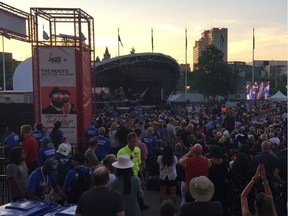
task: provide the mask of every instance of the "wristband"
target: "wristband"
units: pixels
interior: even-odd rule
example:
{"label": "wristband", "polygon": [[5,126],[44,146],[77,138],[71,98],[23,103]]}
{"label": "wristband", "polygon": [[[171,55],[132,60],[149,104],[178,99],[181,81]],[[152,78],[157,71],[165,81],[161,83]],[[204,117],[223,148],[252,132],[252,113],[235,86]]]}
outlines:
{"label": "wristband", "polygon": [[251,180],[254,180],[252,181],[257,182],[257,179],[253,176]]}
{"label": "wristband", "polygon": [[269,182],[266,180],[265,180],[261,183],[265,186],[266,184],[267,186]]}

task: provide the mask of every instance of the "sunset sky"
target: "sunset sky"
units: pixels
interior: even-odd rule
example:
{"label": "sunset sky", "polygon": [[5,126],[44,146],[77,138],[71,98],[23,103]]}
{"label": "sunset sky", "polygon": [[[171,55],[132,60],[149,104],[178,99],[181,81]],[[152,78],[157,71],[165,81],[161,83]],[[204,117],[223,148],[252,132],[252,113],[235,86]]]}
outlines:
{"label": "sunset sky", "polygon": [[[180,63],[185,63],[185,28],[187,28],[188,42],[188,63],[193,64],[193,48],[195,41],[199,39],[203,31],[213,28],[228,28],[228,61],[239,61],[252,62],[252,40],[253,28],[255,28],[256,49],[255,50],[255,60],[287,60],[287,43],[288,39],[287,32],[287,0],[279,0],[275,1],[267,0],[244,0],[240,1],[232,0],[204,0],[200,1],[178,0],[148,0],[144,1],[126,0],[109,0],[105,1],[93,0],[36,0],[1,0],[2,2],[29,13],[31,7],[80,8],[86,12],[94,18],[95,38],[95,55],[102,59],[107,45],[112,58],[117,56],[117,29],[120,28],[120,34],[123,45],[120,49],[120,55],[124,55],[129,54],[133,46],[136,53],[145,52],[151,52],[151,28],[153,28],[154,34],[154,52],[166,54],[174,58]],[[12,52],[17,59],[24,60],[31,55],[31,45],[14,40],[5,39],[5,52]],[[63,28],[60,33],[69,34],[73,33],[73,28],[69,29]],[[0,40],[0,48],[2,52],[2,40]]]}

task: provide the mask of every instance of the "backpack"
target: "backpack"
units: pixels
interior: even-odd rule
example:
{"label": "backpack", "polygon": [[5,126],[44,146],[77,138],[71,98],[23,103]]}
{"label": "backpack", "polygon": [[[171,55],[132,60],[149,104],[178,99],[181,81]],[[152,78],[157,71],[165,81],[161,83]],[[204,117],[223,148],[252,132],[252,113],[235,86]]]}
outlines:
{"label": "backpack", "polygon": [[85,171],[84,172],[79,170],[80,169],[76,169],[76,180],[72,182],[68,190],[68,194],[67,199],[68,203],[78,203],[80,197],[82,193],[90,189],[91,187],[92,181],[92,177],[90,173],[90,169],[88,169]]}
{"label": "backpack", "polygon": [[56,182],[59,186],[63,186],[65,179],[67,174],[70,169],[70,167],[71,159],[69,159],[66,163],[62,164],[60,159],[58,158],[56,158],[58,163],[57,167],[56,176]]}

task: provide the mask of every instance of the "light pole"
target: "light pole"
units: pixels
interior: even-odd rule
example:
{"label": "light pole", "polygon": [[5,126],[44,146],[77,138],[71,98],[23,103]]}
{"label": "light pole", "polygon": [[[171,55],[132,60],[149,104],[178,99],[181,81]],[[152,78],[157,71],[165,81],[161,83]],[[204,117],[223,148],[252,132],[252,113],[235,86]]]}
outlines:
{"label": "light pole", "polygon": [[6,78],[5,63],[5,59],[4,44],[4,35],[2,35],[2,58],[3,72],[3,91],[6,91]]}

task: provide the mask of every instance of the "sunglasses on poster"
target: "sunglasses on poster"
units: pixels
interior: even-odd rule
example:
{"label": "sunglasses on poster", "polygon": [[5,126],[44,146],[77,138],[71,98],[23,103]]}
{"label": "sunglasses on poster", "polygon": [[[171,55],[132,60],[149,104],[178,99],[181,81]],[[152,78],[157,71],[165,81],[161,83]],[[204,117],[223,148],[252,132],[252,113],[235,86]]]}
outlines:
{"label": "sunglasses on poster", "polygon": [[62,98],[64,97],[63,94],[59,93],[55,93],[54,95],[53,93],[53,98],[59,98],[57,97]]}

